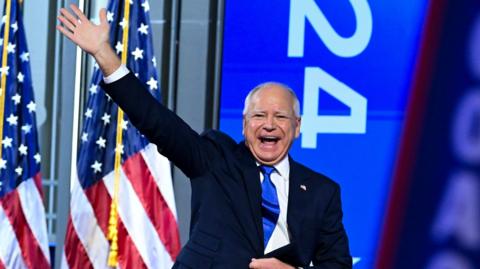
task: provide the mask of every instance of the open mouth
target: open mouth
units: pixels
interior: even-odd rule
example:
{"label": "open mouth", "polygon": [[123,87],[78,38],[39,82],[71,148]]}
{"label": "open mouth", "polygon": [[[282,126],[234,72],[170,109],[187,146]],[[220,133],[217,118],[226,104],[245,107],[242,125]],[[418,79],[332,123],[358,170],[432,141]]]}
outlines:
{"label": "open mouth", "polygon": [[261,142],[261,143],[266,144],[276,144],[280,139],[279,137],[273,136],[260,136],[259,138]]}

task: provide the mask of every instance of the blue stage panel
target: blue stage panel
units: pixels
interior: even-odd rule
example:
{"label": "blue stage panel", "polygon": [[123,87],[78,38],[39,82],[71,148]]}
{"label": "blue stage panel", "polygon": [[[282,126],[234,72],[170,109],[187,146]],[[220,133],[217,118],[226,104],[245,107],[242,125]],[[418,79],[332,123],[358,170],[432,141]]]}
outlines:
{"label": "blue stage panel", "polygon": [[[325,174],[341,184],[345,224],[350,241],[352,255],[361,259],[355,268],[372,268],[380,233],[394,166],[397,155],[412,83],[414,68],[428,5],[428,1],[316,1],[312,0],[272,1],[227,1],[225,10],[220,119],[220,129],[230,134],[238,141],[242,139],[241,128],[243,101],[248,91],[258,84],[267,81],[279,81],[292,87],[296,92],[302,105],[303,124],[301,137],[296,141],[291,151],[293,158],[321,173]],[[299,53],[298,46],[299,42],[304,50]],[[315,107],[306,111],[305,105]],[[307,94],[316,98],[303,98]],[[304,28],[304,36],[299,34]]]}

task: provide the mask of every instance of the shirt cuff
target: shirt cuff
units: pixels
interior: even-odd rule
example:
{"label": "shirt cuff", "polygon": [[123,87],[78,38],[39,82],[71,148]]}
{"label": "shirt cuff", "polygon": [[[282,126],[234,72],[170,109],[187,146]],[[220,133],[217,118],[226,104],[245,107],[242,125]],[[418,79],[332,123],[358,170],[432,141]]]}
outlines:
{"label": "shirt cuff", "polygon": [[108,76],[103,78],[104,82],[107,84],[113,83],[114,82],[122,78],[130,72],[127,67],[123,64],[120,67],[111,74]]}

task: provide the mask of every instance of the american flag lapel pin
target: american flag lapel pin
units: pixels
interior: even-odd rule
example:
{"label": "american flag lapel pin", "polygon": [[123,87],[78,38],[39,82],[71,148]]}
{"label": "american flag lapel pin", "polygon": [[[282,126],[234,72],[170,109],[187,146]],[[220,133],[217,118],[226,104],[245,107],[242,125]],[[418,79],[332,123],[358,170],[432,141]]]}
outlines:
{"label": "american flag lapel pin", "polygon": [[306,186],[302,184],[301,186],[300,184],[300,188],[304,191],[305,191],[307,190]]}

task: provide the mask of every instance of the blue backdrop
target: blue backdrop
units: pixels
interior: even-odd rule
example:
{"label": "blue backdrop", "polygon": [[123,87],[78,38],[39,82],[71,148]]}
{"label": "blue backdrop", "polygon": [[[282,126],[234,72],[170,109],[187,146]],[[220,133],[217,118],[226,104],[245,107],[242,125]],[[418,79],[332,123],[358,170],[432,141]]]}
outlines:
{"label": "blue backdrop", "polygon": [[220,129],[228,133],[238,140],[242,140],[241,128],[243,101],[248,91],[261,82],[270,81],[279,81],[291,86],[297,93],[302,105],[302,136],[294,143],[291,154],[294,159],[330,177],[341,184],[344,213],[344,222],[349,236],[352,255],[361,259],[354,268],[372,268],[379,237],[409,97],[414,69],[428,4],[428,0],[386,1],[319,1],[309,0],[251,1],[227,1],[225,10],[220,119]]}

